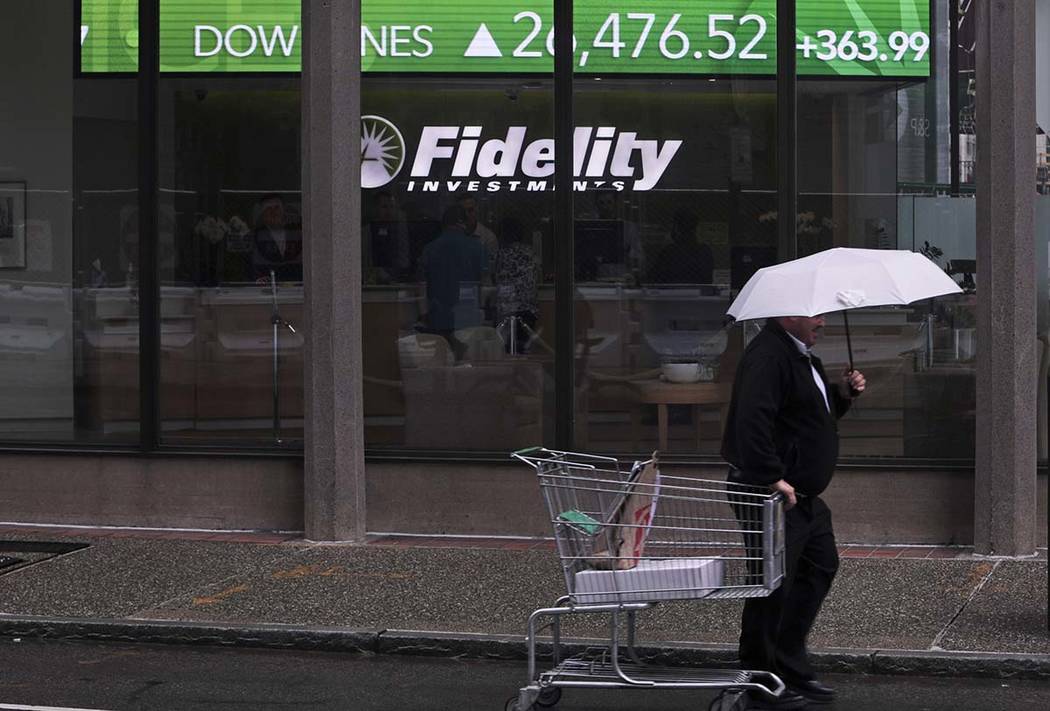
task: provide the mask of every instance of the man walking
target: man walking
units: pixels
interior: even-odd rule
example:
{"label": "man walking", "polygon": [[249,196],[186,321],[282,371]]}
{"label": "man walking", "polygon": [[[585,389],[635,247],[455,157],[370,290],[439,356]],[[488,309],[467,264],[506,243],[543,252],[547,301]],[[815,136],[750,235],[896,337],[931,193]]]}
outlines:
{"label": "man walking", "polygon": [[752,708],[796,709],[834,701],[835,691],[817,681],[807,659],[806,639],[839,566],[830,510],[820,496],[831,480],[839,453],[837,421],[865,389],[865,378],[858,370],[846,371],[834,384],[828,380],[820,360],[809,352],[823,331],[824,317],[773,317],[747,347],[736,372],[721,454],[730,465],[729,482],[765,486],[783,494],[785,501],[785,575],[780,587],[768,597],[747,599],[743,612],[739,651],[742,667],[775,672],[789,687],[779,699],[754,699]]}

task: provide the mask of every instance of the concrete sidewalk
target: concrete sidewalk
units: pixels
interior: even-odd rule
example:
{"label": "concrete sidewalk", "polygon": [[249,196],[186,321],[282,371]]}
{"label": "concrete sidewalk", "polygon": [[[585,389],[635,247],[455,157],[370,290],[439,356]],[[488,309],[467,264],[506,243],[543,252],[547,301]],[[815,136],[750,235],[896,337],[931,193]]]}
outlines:
{"label": "concrete sidewalk", "polygon": [[[548,541],[379,536],[362,545],[315,544],[291,534],[145,531],[0,527],[0,555],[22,558],[22,563],[0,569],[0,633],[11,636],[50,636],[508,657],[522,657],[525,619],[534,608],[549,606],[565,591],[557,560]],[[812,636],[811,647],[824,670],[1010,676],[1050,678],[1050,635],[1047,630],[1047,568],[1045,548],[1036,559],[1002,560],[979,558],[966,548],[873,548],[844,546],[841,571]],[[648,652],[692,663],[732,663],[740,603],[733,601],[665,603],[639,616],[639,633]],[[565,629],[567,637],[598,637],[605,631],[592,621]]]}

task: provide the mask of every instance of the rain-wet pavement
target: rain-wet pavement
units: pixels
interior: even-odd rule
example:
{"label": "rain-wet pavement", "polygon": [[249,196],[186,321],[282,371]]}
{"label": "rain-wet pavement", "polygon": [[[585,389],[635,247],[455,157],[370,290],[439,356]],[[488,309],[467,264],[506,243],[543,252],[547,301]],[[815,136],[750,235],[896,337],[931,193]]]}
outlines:
{"label": "rain-wet pavement", "polygon": [[[525,663],[515,662],[259,649],[0,639],[0,709],[39,708],[111,711],[218,711],[223,709],[349,711],[501,711],[525,677]],[[1000,709],[1046,709],[1050,703],[1050,685],[1045,681],[1027,681],[840,674],[825,676],[825,681],[838,689],[839,699],[831,709],[858,711],[996,711]],[[710,692],[654,690],[567,690],[556,708],[562,711],[693,711],[705,709],[714,695]]]}

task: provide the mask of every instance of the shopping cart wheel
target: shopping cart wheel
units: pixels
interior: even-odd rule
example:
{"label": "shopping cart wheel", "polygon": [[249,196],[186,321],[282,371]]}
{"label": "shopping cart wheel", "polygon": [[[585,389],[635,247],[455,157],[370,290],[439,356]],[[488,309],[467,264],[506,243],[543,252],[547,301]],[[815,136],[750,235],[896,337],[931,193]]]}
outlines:
{"label": "shopping cart wheel", "polygon": [[551,686],[543,689],[536,701],[534,705],[541,707],[551,707],[557,705],[562,695],[562,689],[559,687]]}
{"label": "shopping cart wheel", "polygon": [[745,711],[750,705],[747,692],[739,689],[726,689],[719,694],[711,703],[708,708],[708,711]]}
{"label": "shopping cart wheel", "polygon": [[536,705],[531,705],[526,708],[522,708],[519,704],[519,696],[513,696],[507,700],[505,707],[505,711],[534,711]]}

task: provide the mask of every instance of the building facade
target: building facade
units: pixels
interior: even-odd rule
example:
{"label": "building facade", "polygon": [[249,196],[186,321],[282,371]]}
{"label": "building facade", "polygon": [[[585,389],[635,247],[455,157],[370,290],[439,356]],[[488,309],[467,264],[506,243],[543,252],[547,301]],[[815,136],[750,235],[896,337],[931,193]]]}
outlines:
{"label": "building facade", "polygon": [[[844,541],[975,544],[980,552],[1025,555],[1045,539],[1050,227],[1044,126],[1050,125],[1050,73],[1036,68],[1050,38],[1050,2],[1020,2],[993,13],[988,2],[723,0],[713,3],[486,2],[106,0],[4,2],[4,109],[0,116],[0,463],[5,521],[163,527],[304,529],[311,538],[354,539],[366,531],[541,535],[547,528],[530,471],[510,463],[508,452],[536,444],[636,458],[659,448],[667,465],[723,474],[718,442],[735,365],[754,327],[723,322],[732,297],[757,268],[837,246],[920,251],[961,284],[961,296],[851,314],[853,360],[869,379],[868,393],[841,423],[842,462],[831,491]],[[849,357],[841,319],[831,316],[819,351],[831,370],[845,369]]]}

